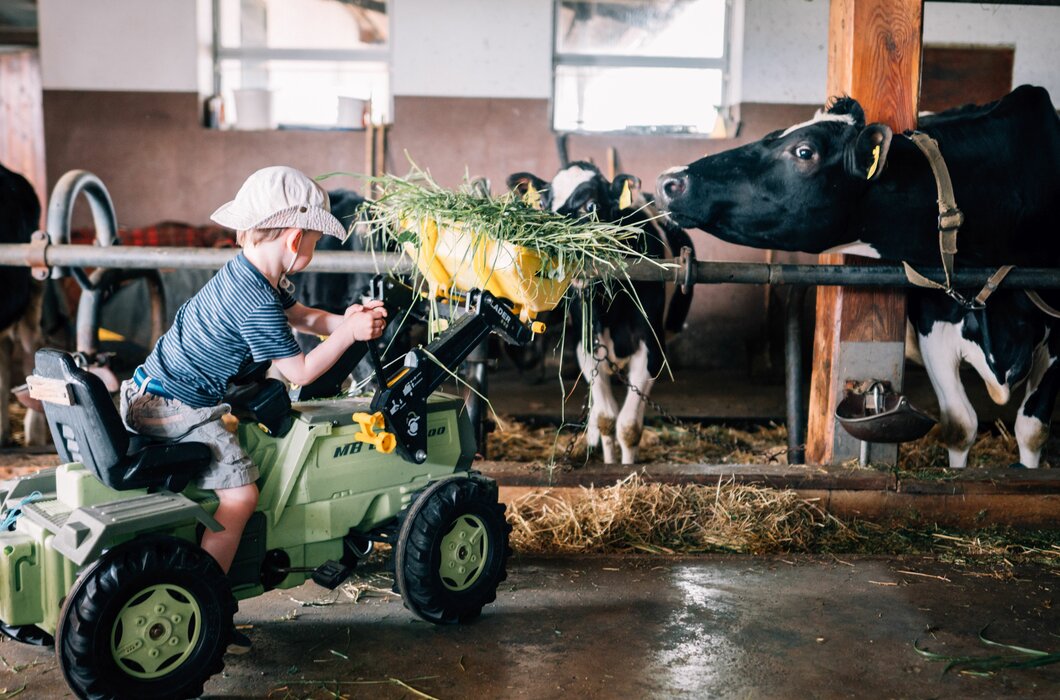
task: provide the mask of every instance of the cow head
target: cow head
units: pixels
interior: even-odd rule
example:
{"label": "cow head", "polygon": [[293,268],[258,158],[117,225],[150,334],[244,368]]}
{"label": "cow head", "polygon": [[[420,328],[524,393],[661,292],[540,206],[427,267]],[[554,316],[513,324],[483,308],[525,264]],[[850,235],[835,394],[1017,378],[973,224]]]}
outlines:
{"label": "cow head", "polygon": [[512,174],[507,181],[508,187],[530,205],[566,216],[579,217],[594,214],[602,221],[617,221],[625,210],[633,206],[633,193],[641,187],[639,178],[626,174],[617,175],[613,182],[609,182],[594,164],[578,161],[559,171],[550,183],[532,174],[523,172]]}
{"label": "cow head", "polygon": [[861,195],[883,171],[892,135],[891,129],[881,123],[865,125],[864,111],[854,99],[838,98],[827,111],[819,111],[812,120],[769,134],[759,141],[714,155],[663,173],[658,180],[658,201],[681,227],[697,227],[727,241],[747,246],[816,253],[853,242],[858,234],[848,231],[849,215]]}

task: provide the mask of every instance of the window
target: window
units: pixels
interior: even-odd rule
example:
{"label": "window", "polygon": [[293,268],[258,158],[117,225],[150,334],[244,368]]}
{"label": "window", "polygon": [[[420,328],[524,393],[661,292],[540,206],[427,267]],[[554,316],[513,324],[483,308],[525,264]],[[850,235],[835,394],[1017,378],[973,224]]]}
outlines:
{"label": "window", "polygon": [[376,123],[390,122],[391,106],[389,79],[389,19],[386,0],[212,0],[213,26],[213,92],[224,106],[224,116],[219,125],[240,128],[359,128],[367,115]]}
{"label": "window", "polygon": [[717,134],[720,127],[719,110],[727,104],[731,0],[554,0],[554,49],[553,128],[558,131]]}

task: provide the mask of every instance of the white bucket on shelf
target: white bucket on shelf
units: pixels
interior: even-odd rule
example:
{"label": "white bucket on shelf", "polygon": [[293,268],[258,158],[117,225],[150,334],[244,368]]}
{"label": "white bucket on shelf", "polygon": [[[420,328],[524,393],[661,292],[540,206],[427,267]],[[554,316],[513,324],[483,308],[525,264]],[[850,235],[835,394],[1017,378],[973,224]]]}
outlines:
{"label": "white bucket on shelf", "polygon": [[338,108],[336,124],[341,128],[362,128],[364,125],[366,100],[352,97],[338,96]]}

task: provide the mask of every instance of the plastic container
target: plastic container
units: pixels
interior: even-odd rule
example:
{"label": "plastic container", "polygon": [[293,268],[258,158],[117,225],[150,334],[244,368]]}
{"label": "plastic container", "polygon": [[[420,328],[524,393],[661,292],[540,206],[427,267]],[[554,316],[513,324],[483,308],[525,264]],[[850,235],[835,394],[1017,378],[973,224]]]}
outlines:
{"label": "plastic container", "polygon": [[419,246],[412,243],[404,243],[404,252],[412,259],[427,282],[432,294],[444,294],[451,290],[464,292],[477,288],[486,290],[513,303],[513,310],[524,321],[534,318],[538,313],[553,309],[562,299],[571,282],[571,274],[555,280],[545,276],[545,262],[539,254],[526,248],[472,233],[458,227],[439,227],[436,221],[429,219],[415,224],[420,232]]}

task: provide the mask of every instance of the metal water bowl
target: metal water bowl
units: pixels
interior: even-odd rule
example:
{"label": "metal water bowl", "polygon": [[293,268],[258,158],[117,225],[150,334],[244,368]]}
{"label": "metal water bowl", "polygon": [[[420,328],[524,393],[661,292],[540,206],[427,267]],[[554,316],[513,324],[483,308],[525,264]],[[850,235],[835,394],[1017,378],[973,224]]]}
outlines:
{"label": "metal water bowl", "polygon": [[835,410],[836,418],[848,433],[863,442],[884,443],[898,443],[916,440],[924,436],[937,423],[936,419],[912,405],[905,396],[887,389],[876,383],[865,393],[851,394],[842,400]]}

